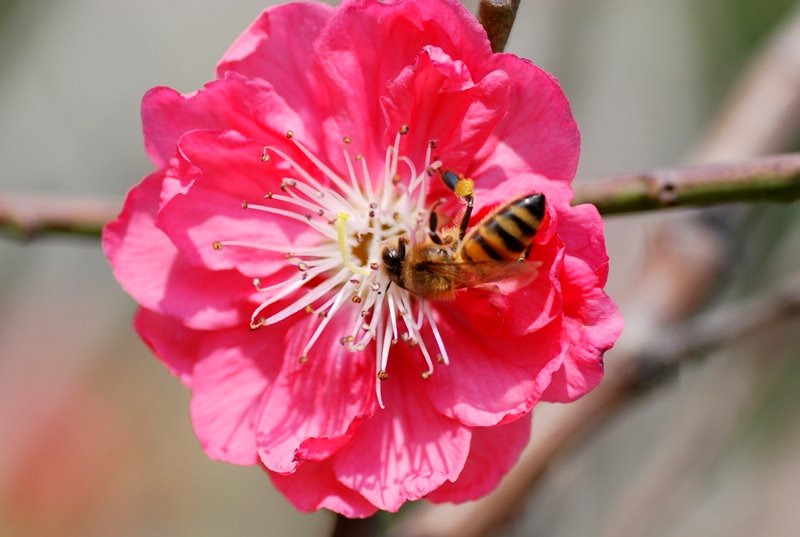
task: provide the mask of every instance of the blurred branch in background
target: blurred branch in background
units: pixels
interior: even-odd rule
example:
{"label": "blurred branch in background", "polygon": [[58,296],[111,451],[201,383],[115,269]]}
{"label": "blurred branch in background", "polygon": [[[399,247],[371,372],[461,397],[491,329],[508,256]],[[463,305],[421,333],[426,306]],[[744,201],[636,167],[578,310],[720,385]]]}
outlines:
{"label": "blurred branch in background", "polygon": [[46,235],[72,235],[97,238],[104,224],[116,216],[121,206],[120,200],[97,198],[70,199],[57,195],[47,195],[0,192],[0,230],[20,239],[31,239]]}
{"label": "blurred branch in background", "polygon": [[[598,418],[618,414],[644,388],[651,388],[669,376],[662,374],[696,353],[739,340],[741,334],[752,334],[780,318],[786,319],[798,315],[798,289],[794,283],[765,302],[749,303],[728,313],[721,310],[706,316],[694,315],[712,297],[711,289],[725,281],[724,267],[731,265],[736,235],[730,231],[742,226],[744,212],[716,208],[697,212],[694,217],[668,220],[657,230],[640,277],[632,277],[630,301],[622,306],[626,309],[626,330],[617,347],[607,355],[608,372],[600,387],[577,402],[552,409],[558,413],[553,420],[537,420],[537,431],[517,466],[491,495],[473,503],[454,506],[420,506],[396,527],[393,535],[404,537],[477,537],[491,534],[520,510],[550,464],[598,430]],[[743,159],[786,149],[800,126],[800,13],[799,5],[746,69],[690,159],[694,162]],[[647,535],[662,512],[688,500],[674,481],[698,466],[679,462],[712,456],[720,445],[698,446],[694,437],[685,437],[651,455],[657,468],[634,479],[621,509],[613,515],[611,535]],[[710,410],[695,409],[689,428],[708,427],[708,419],[720,419]],[[591,192],[603,192],[601,185],[590,184],[576,196],[584,202],[593,198]],[[662,332],[670,325],[671,342],[663,343]],[[659,352],[652,352],[652,343],[658,341]],[[623,183],[633,181],[630,177],[613,180]],[[657,173],[671,178],[671,171]],[[633,180],[641,196],[641,185]],[[688,248],[686,242],[700,242]]]}
{"label": "blurred branch in background", "polygon": [[669,379],[682,363],[714,350],[739,342],[763,330],[800,317],[800,278],[785,283],[770,296],[749,301],[734,307],[728,305],[665,327],[644,347],[635,354],[624,355],[616,354],[605,380],[593,392],[566,408],[556,427],[549,431],[539,431],[520,463],[497,490],[485,499],[465,506],[433,507],[403,521],[390,533],[394,537],[478,537],[486,535],[522,507],[522,502],[530,489],[568,444],[603,426],[605,420],[656,386]]}
{"label": "blurred branch in background", "polygon": [[[605,215],[688,206],[704,206],[738,202],[755,202],[759,201],[786,202],[800,199],[800,154],[784,154],[735,163],[707,165],[650,171],[588,180],[576,186],[575,203],[592,203]],[[65,199],[55,196],[0,192],[0,229],[22,239],[32,239],[42,235],[63,234],[86,236],[99,236],[104,223],[114,218],[121,206],[121,199]]]}
{"label": "blurred branch in background", "polygon": [[770,201],[794,201],[800,198],[800,154],[787,154],[756,159],[742,163],[702,165],[684,168],[657,170],[643,173],[596,179],[577,186],[574,204],[589,203],[596,205],[601,214],[608,215],[681,206],[703,206],[737,202]]}

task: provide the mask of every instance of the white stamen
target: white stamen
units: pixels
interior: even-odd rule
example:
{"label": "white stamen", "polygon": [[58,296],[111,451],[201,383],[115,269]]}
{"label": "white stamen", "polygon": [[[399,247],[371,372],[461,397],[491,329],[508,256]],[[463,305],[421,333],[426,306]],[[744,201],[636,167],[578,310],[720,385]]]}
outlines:
{"label": "white stamen", "polygon": [[320,336],[322,332],[338,310],[342,302],[342,297],[346,294],[347,287],[343,287],[335,296],[333,304],[327,312],[327,315],[322,320],[304,348],[303,355],[307,355],[310,349]]}
{"label": "white stamen", "polygon": [[[438,359],[445,364],[451,362],[430,303],[399,286],[381,266],[383,249],[401,236],[415,244],[427,237],[429,207],[426,199],[432,174],[443,165],[440,161],[431,162],[433,145],[428,143],[423,163],[416,162],[401,153],[402,137],[408,135],[410,129],[404,125],[385,152],[382,168],[366,161],[362,155],[356,155],[360,168],[353,161],[347,148],[351,140],[345,137],[343,151],[346,176],[341,176],[288,131],[287,138],[305,158],[302,165],[291,157],[287,151],[273,146],[265,146],[259,158],[269,165],[277,156],[290,166],[295,177],[282,177],[280,192],[266,193],[263,204],[242,201],[242,207],[303,223],[318,233],[318,241],[309,245],[276,244],[280,239],[216,241],[211,245],[216,250],[232,247],[283,255],[287,266],[296,268],[286,279],[262,287],[260,278],[253,279],[253,287],[266,298],[251,313],[251,328],[275,325],[302,311],[318,315],[318,323],[306,331],[300,361],[304,362],[325,331],[342,323],[330,323],[335,315],[343,315],[348,319],[342,333],[335,335],[347,352],[361,352],[374,344],[376,398],[380,407],[384,408],[381,385],[387,381],[391,350],[401,340],[418,350],[428,367],[421,374],[428,379],[434,372],[434,360],[426,342],[433,336]],[[369,169],[380,171],[384,175],[372,182]],[[278,304],[268,315],[263,312]]]}
{"label": "white stamen", "polygon": [[334,288],[343,283],[343,278],[346,282],[347,269],[342,269],[336,276],[320,284],[306,295],[281,311],[267,318],[262,325],[270,325],[278,322],[301,310],[326,294]]}
{"label": "white stamen", "polygon": [[436,341],[442,358],[442,362],[446,365],[449,365],[449,357],[436,323],[429,304],[427,302],[422,304],[422,307],[425,311],[426,318],[427,318]]}
{"label": "white stamen", "polygon": [[286,210],[274,208],[266,206],[252,204],[248,205],[248,209],[256,210],[283,216],[298,221],[306,223],[320,233],[331,239],[336,240],[336,234],[329,228],[310,220],[303,215]]}

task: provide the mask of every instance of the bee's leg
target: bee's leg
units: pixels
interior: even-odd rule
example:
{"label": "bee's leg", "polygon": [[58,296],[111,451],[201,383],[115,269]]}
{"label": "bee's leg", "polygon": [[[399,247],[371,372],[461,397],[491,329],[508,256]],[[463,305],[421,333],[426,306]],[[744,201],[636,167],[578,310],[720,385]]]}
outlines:
{"label": "bee's leg", "polygon": [[443,244],[442,237],[437,233],[438,225],[438,218],[436,212],[436,208],[444,202],[444,199],[440,199],[434,203],[430,210],[429,221],[429,236],[431,240],[434,244],[441,245]]}
{"label": "bee's leg", "polygon": [[460,176],[449,170],[445,171],[439,170],[440,176],[445,185],[459,197],[465,201],[467,205],[459,227],[459,241],[463,239],[466,233],[473,208],[474,200],[474,183],[472,179]]}
{"label": "bee's leg", "polygon": [[397,254],[398,252],[398,258],[401,262],[405,259],[406,255],[406,243],[407,241],[405,237],[400,237],[398,241]]}
{"label": "bee's leg", "polygon": [[533,247],[533,243],[530,243],[523,253],[520,259],[520,261],[524,261],[525,260],[529,257]]}
{"label": "bee's leg", "polygon": [[463,239],[466,233],[473,208],[474,201],[474,197],[471,193],[463,197],[467,204],[459,228],[459,242]]}

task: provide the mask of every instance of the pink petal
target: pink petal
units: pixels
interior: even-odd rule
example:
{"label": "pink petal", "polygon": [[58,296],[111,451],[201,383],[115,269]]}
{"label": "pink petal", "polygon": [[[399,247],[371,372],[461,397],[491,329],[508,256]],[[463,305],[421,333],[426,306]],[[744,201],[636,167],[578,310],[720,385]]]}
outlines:
{"label": "pink petal", "polygon": [[570,402],[586,394],[598,385],[604,374],[603,354],[613,346],[623,328],[623,320],[615,303],[599,288],[580,290],[568,283],[564,283],[565,293],[570,303],[580,302],[579,307],[565,306],[563,341],[565,352],[562,365],[554,374],[550,385],[541,398],[553,402]]}
{"label": "pink petal", "polygon": [[492,426],[530,411],[549,384],[552,373],[561,363],[562,345],[560,339],[561,323],[557,320],[536,331],[522,337],[504,336],[484,332],[482,326],[469,323],[460,315],[461,307],[454,309],[438,308],[439,317],[437,323],[450,359],[449,366],[440,365],[428,381],[427,392],[434,406],[444,415],[470,426]]}
{"label": "pink petal", "polygon": [[246,325],[225,331],[213,333],[203,338],[200,352],[202,359],[195,365],[191,406],[192,422],[197,436],[205,452],[210,458],[236,464],[250,465],[257,463],[256,439],[259,411],[262,400],[280,369],[282,360],[282,335],[280,331],[252,331]]}
{"label": "pink petal", "polygon": [[608,263],[603,236],[602,221],[594,206],[577,206],[559,216],[560,228],[559,234],[565,239],[566,256],[561,276],[564,299],[564,331],[562,335],[565,351],[562,367],[553,375],[552,383],[543,397],[547,400],[564,402],[576,399],[594,388],[603,377],[603,353],[612,347],[622,330],[623,320],[616,305],[602,290],[608,270]]}
{"label": "pink petal", "polygon": [[440,488],[428,495],[427,499],[435,503],[448,502],[461,502],[478,499],[495,489],[501,480],[517,461],[529,441],[531,426],[531,415],[529,414],[508,424],[492,427],[479,427],[473,429],[469,456],[463,470],[455,482],[446,482]]}
{"label": "pink petal", "polygon": [[383,382],[383,391],[386,408],[377,411],[373,417],[361,425],[352,440],[333,457],[333,467],[338,480],[346,486],[357,491],[378,508],[393,512],[398,510],[405,501],[418,499],[432,492],[448,480],[454,480],[461,472],[469,450],[470,430],[436,411],[422,394],[428,388],[418,372],[409,362],[411,356],[397,353],[389,365],[389,379]]}
{"label": "pink petal", "polygon": [[271,479],[278,490],[298,509],[305,512],[312,512],[322,508],[326,508],[349,518],[364,518],[370,516],[376,512],[377,508],[355,491],[341,484],[335,477],[330,460],[322,462],[306,462],[300,465],[294,473],[285,475],[272,472],[268,472]]}
{"label": "pink petal", "polygon": [[243,241],[255,244],[297,248],[310,240],[318,240],[319,233],[311,229],[304,220],[299,221],[253,209],[243,209],[243,202],[282,208],[287,208],[282,202],[263,199],[267,192],[280,193],[281,180],[285,172],[274,166],[272,161],[265,163],[260,160],[264,146],[231,131],[193,131],[183,136],[180,141],[181,154],[198,170],[199,175],[184,193],[175,195],[162,209],[158,217],[158,224],[187,258],[213,270],[235,269],[250,277],[262,277],[270,275],[287,266],[286,253],[235,246],[224,247],[219,251],[212,246],[216,241]]}
{"label": "pink petal", "polygon": [[285,342],[282,348],[285,355],[285,360],[273,388],[263,402],[258,429],[258,442],[260,459],[268,469],[280,473],[294,472],[302,458],[317,460],[329,456],[353,434],[353,424],[371,415],[375,410],[374,371],[374,348],[360,353],[349,351],[340,341],[360,318],[359,311],[355,310],[351,316],[341,312],[335,315],[310,351],[306,363],[300,363],[298,359],[319,322],[318,316],[308,316],[291,326],[284,335]]}
{"label": "pink petal", "polygon": [[[283,136],[289,128],[299,133],[305,133],[304,121],[269,84],[260,80],[248,80],[232,72],[225,79],[210,82],[201,90],[183,96],[169,87],[156,87],[146,93],[142,102],[142,120],[147,154],[158,168],[165,166],[173,155],[179,138],[186,132],[197,129],[232,129],[256,139],[268,140]],[[307,145],[314,146],[316,138],[309,135]]]}
{"label": "pink petal", "polygon": [[147,177],[129,192],[123,210],[118,218],[105,226],[102,239],[104,251],[121,286],[144,308],[180,319],[187,327],[201,329],[225,327],[244,322],[247,317],[242,311],[242,298],[253,289],[246,280],[233,271],[212,272],[201,266],[193,265],[183,258],[170,240],[154,223],[164,172],[160,170]]}
{"label": "pink petal", "polygon": [[[562,211],[559,217],[560,224],[559,235],[564,243],[568,258],[575,262],[585,264],[586,268],[595,273],[597,277],[597,286],[602,287],[606,283],[608,271],[608,256],[605,243],[602,218],[594,205],[582,204]],[[567,265],[572,266],[572,261]]]}
{"label": "pink petal", "polygon": [[[233,44],[217,66],[217,76],[222,79],[228,72],[235,72],[251,78],[261,78],[280,91],[290,109],[296,111],[307,125],[318,125],[320,113],[323,106],[321,90],[314,74],[312,50],[315,37],[320,34],[334,11],[329,5],[313,2],[284,4],[266,9]],[[286,124],[283,129],[297,129],[297,125]]]}
{"label": "pink petal", "polygon": [[555,208],[559,215],[569,207],[573,194],[570,184],[552,181],[543,176],[530,173],[523,173],[497,183],[484,183],[483,177],[475,176],[475,208],[471,220],[474,224],[497,207],[531,193],[541,193],[545,195],[548,208]]}
{"label": "pink petal", "polygon": [[425,46],[412,65],[405,68],[387,87],[388,95],[381,100],[387,126],[384,142],[388,145],[393,143],[396,134],[402,125],[409,125],[412,133],[403,139],[408,143],[403,149],[403,153],[422,163],[430,140],[437,140],[437,154],[447,168],[465,172],[475,153],[484,144],[494,128],[507,112],[508,77],[503,71],[493,71],[477,82],[473,82],[469,69],[463,61],[453,59],[440,49],[433,46]]}
{"label": "pink petal", "polygon": [[528,61],[509,54],[498,54],[493,57],[490,69],[499,69],[508,73],[511,78],[509,109],[515,112],[508,114],[495,130],[495,137],[476,156],[476,161],[482,163],[471,173],[483,183],[493,184],[520,174],[533,172],[548,178],[568,182],[574,177],[579,157],[580,135],[571,113],[569,103],[555,78]]}
{"label": "pink petal", "polygon": [[469,67],[481,65],[489,60],[491,53],[485,33],[474,17],[457,1],[408,0],[399,2],[382,2],[355,0],[341,2],[315,44],[321,80],[330,99],[328,109],[333,111],[332,123],[326,125],[328,137],[335,144],[328,147],[328,154],[335,155],[336,142],[344,136],[352,136],[354,148],[365,156],[369,163],[383,163],[383,137],[385,129],[379,98],[386,93],[386,84],[414,61],[423,46],[434,45],[453,58],[463,60]]}
{"label": "pink petal", "polygon": [[186,386],[191,386],[193,370],[198,357],[200,340],[198,332],[186,327],[176,319],[139,307],[134,318],[134,327],[139,335],[151,349],[158,358],[162,360],[172,374],[178,377]]}

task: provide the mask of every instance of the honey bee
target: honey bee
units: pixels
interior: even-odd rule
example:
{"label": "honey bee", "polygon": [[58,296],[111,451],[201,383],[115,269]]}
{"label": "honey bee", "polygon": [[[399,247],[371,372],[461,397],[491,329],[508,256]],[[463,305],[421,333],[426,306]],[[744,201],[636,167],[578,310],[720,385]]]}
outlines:
{"label": "honey bee", "polygon": [[385,246],[382,251],[383,266],[393,283],[423,298],[436,299],[452,299],[457,289],[476,286],[499,281],[519,275],[535,273],[540,263],[526,262],[536,234],[545,216],[545,196],[540,193],[527,194],[499,207],[467,232],[474,201],[472,181],[449,171],[439,172],[442,180],[455,194],[467,203],[459,226],[446,229],[439,234],[435,207],[431,210],[428,235],[424,241],[410,245],[407,238],[401,237],[395,243]]}

